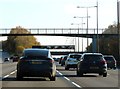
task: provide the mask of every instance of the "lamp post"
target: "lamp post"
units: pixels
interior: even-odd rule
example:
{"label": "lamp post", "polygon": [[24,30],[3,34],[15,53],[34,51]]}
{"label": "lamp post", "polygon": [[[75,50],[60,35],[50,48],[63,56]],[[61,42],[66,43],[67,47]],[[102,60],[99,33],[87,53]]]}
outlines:
{"label": "lamp post", "polygon": [[119,48],[120,42],[120,34],[119,29],[120,31],[119,27],[119,23],[120,19],[119,21],[120,17],[119,16],[120,14],[119,9],[120,11],[119,7],[120,9],[120,1],[118,0],[117,1],[117,26],[118,38],[118,59],[120,59],[120,46]]}
{"label": "lamp post", "polygon": [[[71,23],[71,25],[78,25],[78,35],[79,33],[79,26],[80,24],[75,23]],[[78,38],[78,53],[79,51],[79,36]]]}
{"label": "lamp post", "polygon": [[[97,50],[98,48],[97,52],[99,52],[99,42],[98,38],[99,40],[98,33],[98,0],[97,1],[97,5],[96,6],[92,6],[86,7],[77,6],[77,8],[86,8],[87,12],[87,29],[86,33],[88,34],[88,8],[92,8],[96,7],[96,17],[97,29]],[[87,40],[87,47],[88,45],[88,38]]]}
{"label": "lamp post", "polygon": [[[74,16],[74,18],[81,18],[82,20],[81,27],[82,25],[82,35],[83,33],[83,24],[86,24],[84,23],[83,22],[83,18],[90,18],[90,16],[86,17],[84,17]],[[83,37],[82,39],[82,53],[83,51]]]}

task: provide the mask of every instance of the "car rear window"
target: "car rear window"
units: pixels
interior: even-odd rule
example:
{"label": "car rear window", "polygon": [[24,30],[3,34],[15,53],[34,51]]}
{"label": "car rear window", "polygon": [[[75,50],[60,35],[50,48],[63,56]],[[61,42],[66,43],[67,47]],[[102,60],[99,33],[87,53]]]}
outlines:
{"label": "car rear window", "polygon": [[114,58],[112,57],[104,57],[106,61],[107,60],[114,61]]}
{"label": "car rear window", "polygon": [[84,60],[89,61],[97,61],[102,60],[102,55],[85,55],[84,58]]}
{"label": "car rear window", "polygon": [[82,56],[80,55],[70,55],[70,58],[80,58]]}
{"label": "car rear window", "polygon": [[37,58],[35,57],[40,58],[47,58],[48,56],[48,51],[42,50],[25,50],[24,53],[24,57],[31,58]]}

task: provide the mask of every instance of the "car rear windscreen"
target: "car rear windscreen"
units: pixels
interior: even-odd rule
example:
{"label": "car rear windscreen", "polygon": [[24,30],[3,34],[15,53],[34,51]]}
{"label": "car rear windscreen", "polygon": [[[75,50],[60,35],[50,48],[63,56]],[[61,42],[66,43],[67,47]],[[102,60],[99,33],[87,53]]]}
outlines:
{"label": "car rear windscreen", "polygon": [[80,55],[70,55],[70,58],[80,58],[82,56]]}
{"label": "car rear windscreen", "polygon": [[114,58],[112,57],[104,57],[106,61],[107,60],[114,61]]}
{"label": "car rear windscreen", "polygon": [[85,55],[84,58],[84,60],[89,61],[98,61],[102,59],[102,55]]}
{"label": "car rear windscreen", "polygon": [[24,56],[27,57],[33,57],[31,58],[37,57],[41,57],[39,58],[43,57],[46,57],[47,59],[48,55],[48,51],[42,50],[25,50],[24,52]]}

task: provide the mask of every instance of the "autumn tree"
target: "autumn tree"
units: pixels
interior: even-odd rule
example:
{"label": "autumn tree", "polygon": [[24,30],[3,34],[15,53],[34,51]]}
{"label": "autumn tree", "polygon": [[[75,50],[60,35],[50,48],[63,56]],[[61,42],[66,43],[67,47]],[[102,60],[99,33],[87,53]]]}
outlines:
{"label": "autumn tree", "polygon": [[[38,43],[35,37],[33,36],[29,36],[31,35],[27,36],[8,36],[6,41],[4,42],[3,49],[11,53],[17,54],[18,52],[19,54],[26,48],[30,48],[34,45],[40,45],[39,41]],[[13,28],[11,29],[10,34],[31,34],[28,30],[19,26],[20,27]]]}

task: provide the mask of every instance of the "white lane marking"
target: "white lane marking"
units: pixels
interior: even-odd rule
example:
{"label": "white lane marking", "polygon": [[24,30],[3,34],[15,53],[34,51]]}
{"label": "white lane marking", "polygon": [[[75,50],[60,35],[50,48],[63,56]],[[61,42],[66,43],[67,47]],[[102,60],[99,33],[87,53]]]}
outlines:
{"label": "white lane marking", "polygon": [[74,82],[71,83],[80,88],[83,88]]}
{"label": "white lane marking", "polygon": [[3,77],[3,79],[9,77],[9,75],[7,75]]}
{"label": "white lane marking", "polygon": [[17,70],[14,71],[9,74],[4,76],[2,79],[4,79],[15,73]]}
{"label": "white lane marking", "polygon": [[16,70],[12,72],[11,71],[10,75],[14,74],[17,70]]}
{"label": "white lane marking", "polygon": [[70,79],[66,77],[64,77],[66,80],[70,81]]}
{"label": "white lane marking", "polygon": [[57,70],[57,72],[61,75],[65,77],[62,78],[64,78],[68,81],[72,83],[74,85],[79,88],[83,88],[82,87],[74,82],[73,82],[68,78],[63,75],[62,73]]}

